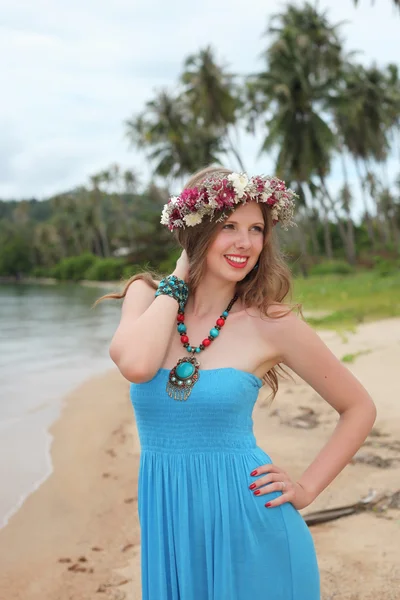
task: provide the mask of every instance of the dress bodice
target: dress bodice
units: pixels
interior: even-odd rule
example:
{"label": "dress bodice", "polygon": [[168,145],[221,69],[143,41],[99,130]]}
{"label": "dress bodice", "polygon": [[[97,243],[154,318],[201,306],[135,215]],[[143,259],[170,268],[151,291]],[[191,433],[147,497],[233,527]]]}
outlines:
{"label": "dress bodice", "polygon": [[130,395],[134,410],[142,450],[155,450],[171,452],[200,452],[224,450],[241,451],[256,447],[256,441],[253,432],[252,412],[262,383],[261,379],[251,373],[233,368],[225,368],[206,370],[199,370],[199,379],[193,388],[190,397],[185,401],[176,401],[166,393],[169,370],[161,368],[150,381],[138,384],[132,383],[130,389]]}

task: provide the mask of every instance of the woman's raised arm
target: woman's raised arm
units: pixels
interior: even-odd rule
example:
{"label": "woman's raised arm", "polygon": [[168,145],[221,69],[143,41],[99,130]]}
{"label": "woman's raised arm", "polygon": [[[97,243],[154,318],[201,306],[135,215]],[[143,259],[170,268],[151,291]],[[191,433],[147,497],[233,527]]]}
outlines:
{"label": "woman's raised arm", "polygon": [[[152,379],[162,364],[170,341],[171,335],[176,326],[176,317],[179,303],[173,298],[166,295],[155,296],[155,291],[146,281],[139,279],[132,282],[128,289],[123,303],[120,323],[112,339],[109,351],[111,358],[117,366],[124,377],[133,383],[140,383]],[[188,276],[188,259],[185,251],[183,251],[172,274],[181,279],[186,280]]]}

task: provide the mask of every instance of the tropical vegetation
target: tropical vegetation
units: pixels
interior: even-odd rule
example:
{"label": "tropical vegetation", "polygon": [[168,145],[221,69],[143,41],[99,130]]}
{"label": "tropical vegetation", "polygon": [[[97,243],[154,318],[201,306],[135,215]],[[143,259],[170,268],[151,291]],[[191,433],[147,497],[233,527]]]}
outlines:
{"label": "tropical vegetation", "polygon": [[270,19],[265,30],[260,65],[257,72],[238,74],[219,61],[213,47],[205,47],[184,60],[181,73],[171,89],[158,90],[140,112],[127,119],[123,127],[132,147],[145,153],[153,174],[151,181],[143,188],[134,169],[125,171],[114,165],[92,176],[87,184],[40,202],[34,199],[0,201],[0,276],[51,276],[60,279],[119,279],[147,266],[167,271],[173,267],[177,250],[168,231],[159,224],[161,210],[169,195],[178,191],[188,175],[208,164],[222,163],[238,171],[246,171],[246,158],[240,140],[247,136],[261,137],[260,156],[274,163],[274,173],[298,192],[297,227],[278,234],[294,272],[307,276],[319,269],[346,276],[356,268],[375,269],[381,276],[388,276],[400,267],[400,173],[395,177],[393,166],[400,157],[400,80],[398,64],[366,65],[358,60],[358,54],[345,52],[341,24],[331,23],[327,13],[309,3],[288,5]]}

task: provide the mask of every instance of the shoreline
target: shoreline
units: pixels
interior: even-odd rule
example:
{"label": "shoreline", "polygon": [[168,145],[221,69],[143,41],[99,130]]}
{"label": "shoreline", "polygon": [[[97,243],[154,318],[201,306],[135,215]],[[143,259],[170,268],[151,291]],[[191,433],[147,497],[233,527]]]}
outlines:
{"label": "shoreline", "polygon": [[[91,377],[64,397],[60,415],[50,428],[53,472],[23,503],[0,532],[0,596],[12,600],[86,600],[102,590],[111,598],[131,600],[140,598],[140,535],[137,511],[137,483],[140,448],[133,411],[129,397],[129,384],[115,368]],[[371,394],[378,407],[378,417],[374,427],[376,433],[360,451],[360,455],[373,452],[386,460],[393,459],[393,465],[386,469],[362,462],[348,465],[336,479],[302,514],[357,501],[371,489],[395,491],[394,487],[400,479],[400,454],[374,445],[400,439],[400,407],[398,403],[400,388],[396,367],[400,359],[400,318],[395,318],[362,325],[345,339],[332,331],[318,333],[339,358],[350,353],[361,353],[349,367]],[[345,600],[395,599],[395,582],[399,575],[397,542],[399,510],[392,510],[385,516],[368,513],[356,515],[311,528],[320,566],[323,600],[335,597]],[[299,476],[315,456],[336,424],[337,415],[310,387],[295,376],[295,382],[281,381],[278,395],[270,409],[262,398],[258,400],[253,414],[256,442],[295,478]],[[303,406],[313,410],[319,424],[311,429],[291,425],[301,413]]]}
{"label": "shoreline", "polygon": [[29,284],[46,285],[69,284],[73,284],[82,285],[88,287],[103,287],[112,289],[122,284],[122,281],[95,281],[89,280],[69,281],[61,281],[54,278],[50,278],[42,277],[38,278],[26,277],[19,279],[11,277],[5,277],[1,276],[0,279],[0,284],[7,284],[24,285]]}
{"label": "shoreline", "polygon": [[[45,451],[47,466],[47,471],[42,477],[34,482],[31,487],[21,494],[13,507],[9,509],[1,519],[0,522],[0,533],[8,524],[14,515],[16,515],[23,506],[26,500],[40,488],[52,474],[54,470],[54,466],[52,461],[51,452],[52,445],[54,440],[54,436],[50,432],[53,423],[51,423],[49,427],[45,428],[45,434],[49,439],[46,446]],[[61,416],[57,418],[61,418]]]}

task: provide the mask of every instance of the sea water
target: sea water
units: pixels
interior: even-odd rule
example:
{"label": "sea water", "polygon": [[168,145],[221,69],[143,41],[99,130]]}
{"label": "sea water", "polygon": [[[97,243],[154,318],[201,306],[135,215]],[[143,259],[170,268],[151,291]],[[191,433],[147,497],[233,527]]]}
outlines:
{"label": "sea water", "polygon": [[120,313],[120,301],[107,300],[92,309],[93,302],[110,289],[83,286],[78,284],[42,285],[18,284],[1,284],[0,289],[0,527],[4,526],[30,493],[36,489],[52,472],[50,452],[52,438],[48,430],[50,426],[60,415],[63,397],[86,379],[113,367],[108,351],[110,341],[119,321]]}

